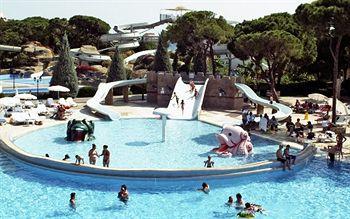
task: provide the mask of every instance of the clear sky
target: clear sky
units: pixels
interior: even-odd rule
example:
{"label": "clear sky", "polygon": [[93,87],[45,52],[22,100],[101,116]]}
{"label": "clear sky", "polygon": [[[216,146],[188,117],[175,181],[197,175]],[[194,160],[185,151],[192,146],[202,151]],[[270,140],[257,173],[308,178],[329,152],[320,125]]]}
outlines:
{"label": "clear sky", "polygon": [[178,6],[182,6],[194,10],[209,10],[215,12],[216,14],[224,16],[227,20],[240,22],[244,20],[249,20],[273,13],[280,12],[285,12],[294,13],[297,6],[303,3],[312,2],[309,0],[176,0],[86,0],[0,0],[0,13],[2,12],[7,19],[21,19],[32,16],[41,16],[46,18],[61,17],[69,18],[74,15],[88,15],[97,17],[109,23],[112,28],[114,25],[123,24],[145,22],[154,22],[159,20],[159,15],[162,9],[171,8]]}

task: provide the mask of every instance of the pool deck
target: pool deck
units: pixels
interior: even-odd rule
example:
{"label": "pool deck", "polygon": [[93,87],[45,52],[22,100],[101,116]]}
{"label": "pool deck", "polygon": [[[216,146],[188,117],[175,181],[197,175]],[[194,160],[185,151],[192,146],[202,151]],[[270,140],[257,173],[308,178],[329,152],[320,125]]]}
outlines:
{"label": "pool deck", "polygon": [[[158,116],[152,114],[155,106],[137,99],[130,98],[131,102],[127,103],[120,101],[120,98],[115,98],[115,104],[109,107],[113,110],[120,112],[123,118],[158,118]],[[208,110],[202,110],[199,119],[201,121],[220,126],[225,123],[232,123],[240,121],[241,116],[239,111],[229,110]],[[51,119],[45,119],[42,126],[32,125],[26,126],[24,125],[16,126],[8,124],[0,128],[2,133],[7,133],[8,137],[12,140],[20,136],[38,129],[60,124],[66,124],[68,121],[59,121]],[[99,115],[93,114],[85,105],[87,98],[80,98],[75,100],[78,104],[78,107],[73,108],[73,113],[69,119],[80,119],[95,120],[100,119]],[[300,144],[295,142],[293,138],[287,136],[283,126],[281,126],[281,130],[276,133],[270,134],[262,134],[259,132],[253,131],[254,134],[267,138],[283,142],[297,148],[303,147]],[[272,165],[271,161],[261,165],[265,168],[264,171],[275,170],[276,165]],[[345,159],[349,158],[350,139],[345,145]],[[248,165],[248,166],[242,168],[253,172],[258,171],[257,167]],[[232,172],[228,173],[228,169],[221,169],[222,174],[236,174],[237,168]],[[107,168],[95,167],[91,168],[90,165],[83,165],[85,166],[78,171],[87,167],[93,170],[98,169],[105,169]],[[48,162],[45,158],[36,156],[35,159],[41,160],[41,163]],[[303,119],[304,115],[297,115],[293,115],[293,122],[297,118]],[[197,170],[199,175],[204,173],[203,170]],[[316,146],[322,148],[324,144],[316,144]],[[59,161],[54,161],[61,163],[64,167],[66,164]],[[314,116],[310,115],[310,119],[312,120]],[[306,153],[311,155],[311,149],[309,154],[309,152]],[[182,171],[187,174],[183,169]],[[206,170],[206,174],[209,174]]]}

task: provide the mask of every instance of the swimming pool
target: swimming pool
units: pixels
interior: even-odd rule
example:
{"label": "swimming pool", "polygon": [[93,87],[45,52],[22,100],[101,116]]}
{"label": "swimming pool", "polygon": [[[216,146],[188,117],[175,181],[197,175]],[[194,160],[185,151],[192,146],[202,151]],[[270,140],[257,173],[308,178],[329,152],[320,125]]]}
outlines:
{"label": "swimming pool", "polygon": [[[283,218],[287,219],[300,218],[348,218],[350,211],[348,204],[350,193],[350,164],[344,163],[334,168],[328,168],[324,159],[320,158],[316,159],[305,168],[297,172],[291,171],[262,175],[257,175],[244,178],[225,180],[209,180],[211,191],[209,195],[196,191],[203,181],[178,181],[174,182],[140,181],[121,181],[109,179],[91,178],[86,176],[68,175],[34,168],[15,162],[8,158],[0,150],[0,218],[152,218],[230,218],[235,217],[236,211],[223,206],[229,196],[241,192],[245,200],[263,205],[267,210],[267,216],[257,215],[257,218]],[[125,205],[117,200],[117,192],[121,184],[126,184],[131,195],[129,203]],[[77,212],[71,211],[68,206],[69,195],[72,191],[77,193]]]}
{"label": "swimming pool", "polygon": [[[66,133],[66,125],[60,125],[38,130],[25,135],[15,140],[14,143],[19,147],[25,151],[33,154],[42,156],[48,153],[52,158],[61,159],[68,153],[72,159],[77,154],[84,156],[87,163],[87,155],[92,143],[96,144],[99,152],[102,152],[102,145],[107,144],[111,153],[111,167],[122,168],[154,168],[158,169],[179,168],[201,168],[208,155],[212,155],[215,163],[215,167],[228,167],[275,158],[275,152],[277,148],[277,142],[253,136],[252,139],[254,146],[254,155],[247,158],[240,156],[229,158],[222,158],[210,152],[212,148],[217,147],[218,143],[215,137],[215,133],[219,133],[222,128],[198,121],[186,121],[168,120],[166,128],[166,141],[161,143],[161,120],[153,119],[123,119],[118,121],[107,122],[99,121],[95,122],[95,132],[96,140],[89,142],[68,142],[64,140]],[[98,165],[101,165],[102,159],[99,158]]]}
{"label": "swimming pool", "polygon": [[[17,74],[14,81],[12,76],[8,74],[5,75],[0,75],[0,81],[2,88],[3,86],[2,92],[6,94],[10,94],[15,93],[18,91],[18,93],[26,93],[33,92],[33,93],[37,91],[37,82],[32,78],[19,78]],[[41,92],[48,92],[47,86],[48,88],[51,78],[51,76],[43,76],[41,80],[39,82],[39,87],[38,91]],[[13,89],[13,82],[15,82],[15,89]]]}

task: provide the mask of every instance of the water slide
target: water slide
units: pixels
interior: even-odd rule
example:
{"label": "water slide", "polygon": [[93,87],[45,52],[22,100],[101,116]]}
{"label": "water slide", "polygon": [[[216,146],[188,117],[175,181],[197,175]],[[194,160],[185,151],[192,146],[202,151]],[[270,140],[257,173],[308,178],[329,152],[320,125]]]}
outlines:
{"label": "water slide", "polygon": [[20,47],[14,46],[4,45],[0,45],[0,51],[4,51],[15,52],[21,52],[22,50],[22,48]]}
{"label": "water slide", "polygon": [[275,116],[276,120],[279,121],[283,120],[290,116],[292,113],[293,112],[291,108],[285,105],[273,101],[273,103],[270,103],[270,101],[266,99],[264,99],[260,97],[248,86],[244,84],[240,83],[235,83],[235,85],[237,88],[238,89],[246,95],[248,99],[257,104],[277,110],[278,111],[270,116],[271,119],[271,116]]}
{"label": "water slide", "polygon": [[155,55],[156,51],[157,50],[145,50],[143,51],[142,51],[135,53],[132,55],[131,55],[124,59],[124,63],[127,64],[130,62],[135,62],[137,58],[141,57],[139,56],[148,55]]}
{"label": "water slide", "polygon": [[108,117],[109,119],[114,120],[118,120],[120,117],[120,113],[117,112],[112,110],[106,106],[102,105],[101,104],[101,103],[105,98],[110,90],[111,89],[115,87],[121,87],[125,86],[141,84],[145,84],[147,80],[146,78],[141,78],[143,79],[124,80],[107,83],[100,83],[97,91],[93,97],[87,101],[87,105],[90,109]]}
{"label": "water slide", "polygon": [[[177,82],[173,91],[172,97],[170,101],[166,110],[164,108],[160,108],[156,109],[154,113],[157,114],[158,111],[165,111],[167,112],[167,116],[169,119],[186,120],[190,120],[197,119],[199,113],[202,105],[207,84],[209,79],[205,81],[204,85],[195,85],[195,86],[199,94],[195,97],[194,92],[190,90],[190,85],[184,83],[181,77],[180,77]],[[181,107],[181,103],[182,99],[184,102],[184,110],[182,111]],[[174,94],[175,92],[178,99],[178,104]]]}

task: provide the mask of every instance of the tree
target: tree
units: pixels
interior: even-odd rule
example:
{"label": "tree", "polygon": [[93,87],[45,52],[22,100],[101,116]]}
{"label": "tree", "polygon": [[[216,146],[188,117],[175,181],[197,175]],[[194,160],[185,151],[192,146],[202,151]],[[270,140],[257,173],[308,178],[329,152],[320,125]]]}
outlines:
{"label": "tree", "polygon": [[69,35],[69,39],[73,48],[80,47],[83,45],[93,45],[98,46],[99,39],[102,34],[106,34],[109,32],[110,28],[109,24],[108,24],[100,19],[91,16],[87,16],[77,15],[72,17],[68,20],[71,29],[68,33]]}
{"label": "tree", "polygon": [[78,92],[78,80],[73,59],[70,55],[70,49],[68,39],[66,33],[62,38],[61,49],[59,55],[58,61],[53,70],[53,75],[50,82],[50,86],[56,85],[60,85],[66,87],[70,89],[69,95],[75,98]]}
{"label": "tree", "polygon": [[282,77],[291,66],[292,65],[304,65],[309,64],[315,60],[316,56],[316,40],[313,35],[305,31],[296,23],[291,15],[287,13],[277,13],[254,20],[250,21],[245,21],[235,27],[235,35],[233,39],[228,45],[228,49],[238,58],[242,60],[249,60],[254,63],[256,72],[256,78],[265,80],[269,84],[274,100],[278,101],[278,97],[276,89],[276,84],[280,84]]}
{"label": "tree", "polygon": [[120,55],[119,50],[117,47],[113,57],[112,58],[112,62],[109,68],[107,79],[107,82],[110,82],[122,80],[126,80],[126,73],[124,65],[124,62],[121,56]]}
{"label": "tree", "polygon": [[164,35],[165,37],[165,33],[163,30],[159,37],[158,42],[157,48],[154,60],[153,69],[155,72],[162,71],[170,72],[172,69],[171,67],[169,55],[167,50],[168,44],[165,40]]}
{"label": "tree", "polygon": [[52,48],[55,52],[59,52],[60,42],[63,36],[66,31],[68,32],[70,31],[69,27],[68,20],[64,18],[54,18],[49,20],[49,23],[46,29],[46,35],[45,42],[42,43]]}
{"label": "tree", "polygon": [[[207,11],[196,11],[192,12],[188,12],[179,18],[171,25],[167,27],[167,37],[172,43],[176,43],[182,45],[178,51],[179,55],[186,57],[186,62],[193,57],[199,56],[195,58],[197,63],[199,58],[204,59],[201,63],[206,63],[206,59],[209,54],[213,68],[213,74],[215,74],[215,58],[213,48],[214,44],[219,42],[224,43],[232,37],[233,33],[233,27],[227,23],[225,19],[221,16],[217,18],[213,12]],[[198,68],[206,70],[207,68],[206,66],[202,67],[198,67]]]}
{"label": "tree", "polygon": [[343,38],[350,35],[350,0],[318,0],[308,4],[303,4],[297,7],[295,15],[298,21],[298,22],[313,30],[321,36],[330,38],[329,44],[329,48],[331,55],[333,63],[333,92],[332,115],[332,122],[335,123],[336,121],[336,100],[339,87],[338,88],[339,66],[339,55],[341,51],[341,46]]}

